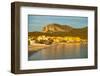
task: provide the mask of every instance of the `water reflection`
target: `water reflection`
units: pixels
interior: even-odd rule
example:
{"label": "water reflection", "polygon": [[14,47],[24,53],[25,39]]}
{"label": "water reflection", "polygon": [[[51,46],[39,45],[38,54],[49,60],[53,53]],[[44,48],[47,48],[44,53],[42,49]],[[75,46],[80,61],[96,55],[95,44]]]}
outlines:
{"label": "water reflection", "polygon": [[40,50],[32,54],[27,58],[30,60],[46,60],[51,59],[49,60],[54,59],[67,59],[82,58],[87,58],[88,57],[88,53],[87,44],[79,43],[71,43],[67,44],[61,43],[63,44],[55,44],[50,46],[50,47],[43,49]]}

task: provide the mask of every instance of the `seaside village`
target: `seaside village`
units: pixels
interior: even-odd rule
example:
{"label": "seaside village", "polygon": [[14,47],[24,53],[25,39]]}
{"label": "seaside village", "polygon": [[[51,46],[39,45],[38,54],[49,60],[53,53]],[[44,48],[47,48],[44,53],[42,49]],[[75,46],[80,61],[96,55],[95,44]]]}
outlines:
{"label": "seaside village", "polygon": [[36,37],[32,36],[31,38],[29,35],[28,41],[28,45],[41,44],[48,45],[58,43],[87,43],[87,39],[82,39],[79,37],[72,37],[68,36],[62,37],[57,36],[59,37],[52,36],[48,36],[43,35]]}

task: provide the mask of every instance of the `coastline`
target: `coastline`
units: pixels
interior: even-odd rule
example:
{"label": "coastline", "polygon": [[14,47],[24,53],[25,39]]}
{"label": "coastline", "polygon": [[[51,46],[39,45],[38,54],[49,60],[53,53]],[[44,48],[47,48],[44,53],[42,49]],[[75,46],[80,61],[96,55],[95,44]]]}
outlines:
{"label": "coastline", "polygon": [[78,45],[79,46],[81,44],[87,44],[87,42],[81,42],[83,43],[79,42],[77,43],[54,43],[50,45],[43,44],[39,44],[29,45],[28,47],[28,51],[29,55],[36,52],[40,51],[41,49],[45,49],[50,47],[62,44],[69,45],[69,46],[74,45]]}

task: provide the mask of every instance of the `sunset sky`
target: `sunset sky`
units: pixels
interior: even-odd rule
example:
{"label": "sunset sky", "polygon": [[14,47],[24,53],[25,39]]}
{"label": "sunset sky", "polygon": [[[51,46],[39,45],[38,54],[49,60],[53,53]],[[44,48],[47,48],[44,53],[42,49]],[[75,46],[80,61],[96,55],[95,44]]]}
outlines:
{"label": "sunset sky", "polygon": [[43,27],[49,24],[55,23],[63,25],[69,25],[75,28],[80,28],[88,26],[88,17],[84,17],[72,16],[51,16],[37,15],[28,15],[28,32],[38,31],[42,31],[42,27]]}

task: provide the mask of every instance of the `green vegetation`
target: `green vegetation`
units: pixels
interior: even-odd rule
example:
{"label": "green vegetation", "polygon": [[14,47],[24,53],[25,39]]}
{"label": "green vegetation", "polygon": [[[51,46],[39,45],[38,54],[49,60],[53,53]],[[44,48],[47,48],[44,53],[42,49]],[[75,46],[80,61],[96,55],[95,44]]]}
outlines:
{"label": "green vegetation", "polygon": [[65,37],[66,36],[79,37],[82,39],[87,39],[88,37],[88,27],[80,28],[74,28],[67,25],[53,24],[48,24],[47,26],[43,27],[41,32],[29,32],[28,35],[29,37],[33,37],[35,39],[39,36],[43,35],[48,36],[52,36],[50,37],[54,36],[57,37],[55,36]]}
{"label": "green vegetation", "polygon": [[51,32],[53,33],[49,32],[29,32],[28,35],[29,37],[33,37],[34,39],[39,36],[43,35],[48,36],[56,36],[54,37],[59,36],[63,37],[66,36],[79,37],[82,39],[87,39],[88,38],[88,34],[87,29],[89,28],[85,27],[87,28],[78,29],[74,29],[69,32]]}

